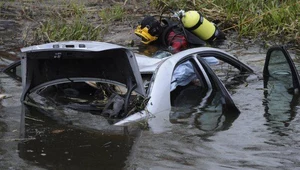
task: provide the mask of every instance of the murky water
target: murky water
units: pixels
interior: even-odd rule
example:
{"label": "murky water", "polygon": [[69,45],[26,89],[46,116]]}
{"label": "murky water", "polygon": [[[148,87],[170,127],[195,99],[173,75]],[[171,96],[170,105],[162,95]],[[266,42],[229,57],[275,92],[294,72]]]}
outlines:
{"label": "murky water", "polygon": [[[238,118],[233,122],[231,127],[222,131],[214,130],[203,131],[193,124],[172,124],[169,129],[160,134],[154,134],[148,131],[143,131],[141,137],[134,147],[130,159],[130,168],[134,168],[149,169],[149,167],[156,169],[298,169],[300,164],[298,155],[300,151],[299,144],[299,117],[298,112],[299,102],[298,98],[291,95],[284,91],[281,91],[266,98],[264,95],[263,80],[243,84],[234,89],[233,98],[241,112]],[[238,50],[230,50],[238,56],[243,56],[242,60],[255,68],[258,73],[262,71],[265,53],[260,54],[257,49],[244,50],[240,55]],[[212,113],[201,113],[201,116],[207,116]],[[196,122],[194,120],[185,122]]]}
{"label": "murky water", "polygon": [[[65,122],[54,121],[40,114],[32,109],[27,110],[25,122],[21,122],[21,105],[19,101],[21,85],[1,73],[1,91],[10,97],[2,100],[0,125],[1,133],[0,146],[1,160],[0,165],[2,169],[122,169],[297,169],[300,165],[300,146],[299,142],[300,128],[300,120],[298,114],[299,100],[288,94],[282,93],[272,98],[264,98],[263,80],[254,80],[232,89],[233,93],[232,97],[241,112],[238,118],[234,119],[223,117],[221,122],[230,122],[225,128],[217,128],[219,116],[209,112],[202,112],[179,121],[166,124],[165,129],[160,129],[160,133],[154,133],[146,129],[142,130],[138,133],[132,133],[125,129],[119,129],[107,132],[80,125],[70,125]],[[261,54],[258,48],[248,49],[228,50],[253,67],[260,74],[264,64],[265,50]],[[80,123],[92,123],[86,120]]]}

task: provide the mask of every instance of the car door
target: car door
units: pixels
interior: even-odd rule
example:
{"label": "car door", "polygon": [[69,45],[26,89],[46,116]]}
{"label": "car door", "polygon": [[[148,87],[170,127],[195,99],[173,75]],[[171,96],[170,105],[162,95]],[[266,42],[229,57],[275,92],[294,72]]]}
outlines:
{"label": "car door", "polygon": [[286,48],[282,46],[272,46],[268,51],[266,55],[265,63],[263,71],[264,81],[264,94],[265,100],[262,102],[265,107],[265,111],[264,116],[267,122],[266,125],[275,133],[282,133],[281,128],[288,127],[297,114],[297,107],[299,107],[299,88],[300,86],[299,75],[292,58]]}
{"label": "car door", "polygon": [[198,57],[199,62],[200,62],[209,78],[211,82],[213,90],[214,90],[220,93],[219,100],[221,101],[219,101],[222,105],[222,111],[225,112],[234,112],[238,113],[240,112],[233,101],[230,94],[227,89],[219,78],[215,73],[211,67],[205,60],[204,58],[200,57]]}
{"label": "car door", "polygon": [[209,97],[207,97],[206,104],[205,108],[198,109],[197,114],[194,114],[193,122],[195,127],[204,131],[208,131],[225,130],[229,128],[239,115],[240,111],[236,106],[229,92],[231,85],[236,85],[241,83],[246,80],[244,79],[255,72],[247,65],[243,63],[236,58],[230,54],[220,50],[216,49],[210,49],[201,51],[195,54],[204,69],[210,80],[212,87],[212,91]]}
{"label": "car door", "polygon": [[[240,68],[241,71],[246,73],[247,72],[252,72],[251,68],[229,56],[223,57],[224,58],[221,57],[225,55],[212,55],[213,53],[212,51],[208,51],[207,53],[202,52],[201,54],[197,53],[195,54],[188,60],[185,57],[185,60],[181,60],[177,63],[177,67],[175,69],[173,73],[173,77],[175,73],[176,75],[176,69],[180,66],[184,64],[188,61],[194,66],[194,71],[198,73],[197,79],[199,79],[201,83],[200,87],[205,91],[209,89],[220,92],[220,97],[221,95],[220,102],[222,103],[224,111],[225,110],[238,111],[238,110],[233,101],[228,91],[222,82],[215,73],[204,57],[212,56],[216,56],[220,59],[222,59],[226,61],[236,67]],[[180,102],[176,102],[181,104],[184,103],[189,100],[188,97],[184,96],[180,96]],[[199,98],[202,98],[206,95],[198,95]],[[196,93],[191,93],[190,96],[192,96]],[[188,83],[182,83],[184,85]],[[178,87],[182,87],[184,86],[180,86]],[[195,101],[195,99],[192,100]],[[206,79],[204,78],[207,77]],[[174,82],[173,80],[172,83]]]}
{"label": "car door", "polygon": [[[246,64],[242,62],[232,55],[224,51],[218,49],[208,48],[198,52],[194,54],[205,69],[206,73],[210,78],[214,89],[218,89],[221,93],[222,99],[224,105],[223,109],[227,110],[231,110],[238,111],[238,109],[235,105],[232,99],[228,90],[230,87],[230,85],[243,82],[245,78],[254,73],[252,68]],[[213,62],[211,63],[209,58],[214,58]],[[232,84],[229,85],[228,86],[228,82]],[[215,61],[218,60],[218,62]]]}
{"label": "car door", "polygon": [[[207,58],[199,56],[199,53],[195,53],[187,60],[182,60],[178,62],[173,73],[175,73],[177,68],[188,61],[193,65],[195,71],[200,82],[199,89],[196,89],[197,86],[190,85],[184,86],[179,86],[180,92],[177,99],[172,104],[172,110],[170,114],[170,121],[173,123],[182,123],[184,119],[190,120],[192,121],[186,121],[186,123],[193,123],[193,125],[199,129],[207,131],[224,129],[228,129],[231,125],[233,121],[237,118],[240,112],[232,99],[230,94],[222,82],[208,63]],[[234,65],[240,64],[233,59],[231,60]],[[241,67],[243,71],[247,71],[248,67]],[[189,101],[192,101],[193,105],[191,105]],[[171,93],[171,101],[172,99],[172,92]],[[249,71],[253,71],[250,68]]]}

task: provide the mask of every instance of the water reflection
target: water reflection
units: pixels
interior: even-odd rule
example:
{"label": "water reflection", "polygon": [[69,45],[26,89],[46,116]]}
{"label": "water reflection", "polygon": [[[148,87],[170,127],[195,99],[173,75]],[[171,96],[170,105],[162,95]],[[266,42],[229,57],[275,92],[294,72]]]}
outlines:
{"label": "water reflection", "polygon": [[114,133],[110,132],[81,128],[66,124],[59,124],[55,121],[41,114],[37,109],[26,106],[23,105],[23,113],[21,113],[27,117],[22,122],[21,126],[22,130],[22,136],[27,140],[18,144],[20,157],[42,167],[52,169],[99,169],[100,166],[104,169],[122,169],[125,165],[126,159],[130,152],[134,139],[135,134],[125,128],[119,130]]}
{"label": "water reflection", "polygon": [[265,99],[263,100],[263,104],[265,107],[265,111],[264,116],[267,120],[267,124],[272,131],[279,134],[284,135],[284,131],[283,131],[282,127],[288,127],[293,119],[294,119],[297,113],[297,106],[299,106],[299,94],[291,94],[288,92],[287,85],[283,81],[279,81],[273,78],[269,78],[271,79],[265,79],[264,83],[266,88],[269,90],[265,90],[264,95]]}
{"label": "water reflection", "polygon": [[219,91],[215,91],[206,98],[204,97],[200,104],[195,107],[189,107],[172,108],[170,115],[170,119],[171,123],[189,124],[197,128],[202,131],[209,132],[213,132],[225,130],[228,130],[232,125],[239,115],[239,113],[237,112],[225,109],[227,107],[221,102],[222,98]]}
{"label": "water reflection", "polygon": [[206,111],[206,112],[198,114],[195,117],[195,126],[199,129],[200,129],[204,131],[216,131],[227,130],[231,127],[233,122],[235,121],[238,116],[239,115],[227,113],[213,112]]}

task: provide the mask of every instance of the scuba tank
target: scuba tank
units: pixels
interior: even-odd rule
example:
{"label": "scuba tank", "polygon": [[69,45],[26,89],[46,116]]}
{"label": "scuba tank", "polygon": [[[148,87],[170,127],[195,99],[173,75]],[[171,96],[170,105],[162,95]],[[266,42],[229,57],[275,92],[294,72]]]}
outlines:
{"label": "scuba tank", "polygon": [[203,40],[208,41],[213,41],[216,39],[225,39],[225,34],[218,29],[215,24],[209,21],[200,14],[199,12],[195,11],[188,11],[186,12],[182,10],[180,10],[176,15],[181,21],[183,25],[186,29],[190,31]]}

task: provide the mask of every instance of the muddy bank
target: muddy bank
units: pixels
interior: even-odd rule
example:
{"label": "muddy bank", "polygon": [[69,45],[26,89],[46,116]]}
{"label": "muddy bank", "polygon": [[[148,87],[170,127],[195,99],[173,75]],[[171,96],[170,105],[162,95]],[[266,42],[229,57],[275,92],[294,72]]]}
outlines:
{"label": "muddy bank", "polygon": [[19,60],[20,44],[22,37],[20,33],[21,31],[21,26],[17,21],[13,20],[6,20],[0,19],[0,67],[0,71],[3,69],[13,61]]}

